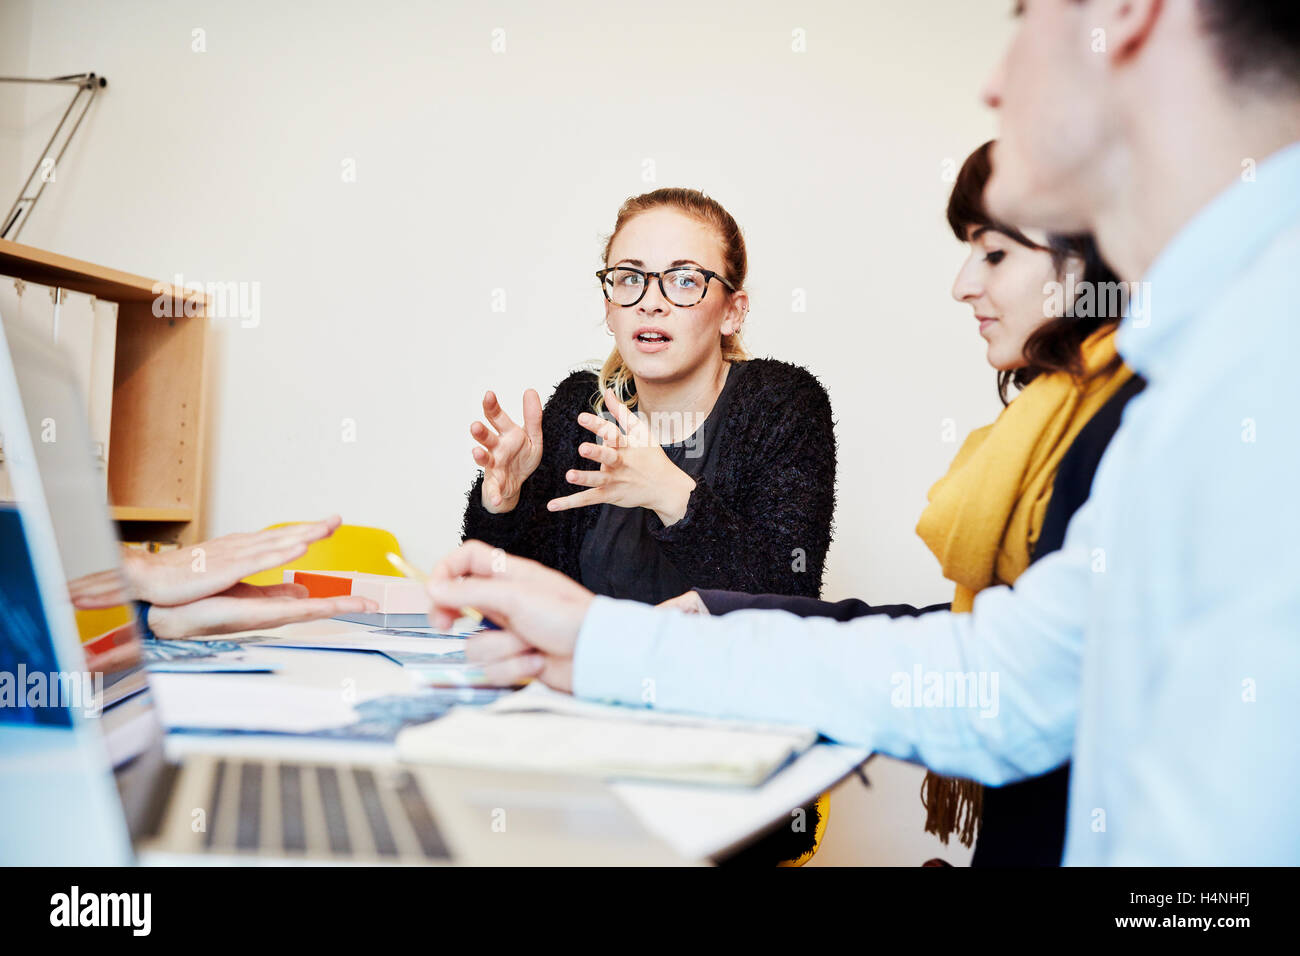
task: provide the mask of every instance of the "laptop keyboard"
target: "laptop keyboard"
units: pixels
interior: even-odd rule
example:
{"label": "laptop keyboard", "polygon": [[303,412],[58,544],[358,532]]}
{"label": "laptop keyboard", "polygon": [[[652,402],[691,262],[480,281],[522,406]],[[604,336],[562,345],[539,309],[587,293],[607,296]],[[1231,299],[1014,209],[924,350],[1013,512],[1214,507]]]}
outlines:
{"label": "laptop keyboard", "polygon": [[450,854],[416,778],[406,770],[249,760],[220,760],[215,763],[203,845],[210,851],[298,857],[330,857],[387,860],[449,860]]}

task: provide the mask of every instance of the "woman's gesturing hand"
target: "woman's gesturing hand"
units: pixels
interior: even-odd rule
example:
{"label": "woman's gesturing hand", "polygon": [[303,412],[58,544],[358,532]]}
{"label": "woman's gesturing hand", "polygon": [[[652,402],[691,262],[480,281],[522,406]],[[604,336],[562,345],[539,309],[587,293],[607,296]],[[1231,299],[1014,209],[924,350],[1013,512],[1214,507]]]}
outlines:
{"label": "woman's gesturing hand", "polygon": [[472,454],[474,462],[485,470],[482,491],[482,506],[491,513],[509,512],[516,507],[523,483],[539,465],[542,453],[542,405],[537,391],[530,389],[523,394],[523,412],[524,424],[522,428],[505,413],[492,390],[487,392],[483,400],[484,414],[492,429],[480,421],[473,422],[470,428],[471,435],[482,446],[473,448]]}
{"label": "woman's gesturing hand", "polygon": [[666,527],[683,518],[696,482],[669,459],[646,422],[619,402],[611,389],[605,389],[605,403],[617,419],[617,424],[590,413],[579,414],[578,422],[602,440],[603,444],[584,442],[578,448],[580,456],[601,464],[600,470],[569,470],[565,480],[589,490],[550,500],[548,510],[556,511],[607,503],[627,508],[644,507],[655,511]]}

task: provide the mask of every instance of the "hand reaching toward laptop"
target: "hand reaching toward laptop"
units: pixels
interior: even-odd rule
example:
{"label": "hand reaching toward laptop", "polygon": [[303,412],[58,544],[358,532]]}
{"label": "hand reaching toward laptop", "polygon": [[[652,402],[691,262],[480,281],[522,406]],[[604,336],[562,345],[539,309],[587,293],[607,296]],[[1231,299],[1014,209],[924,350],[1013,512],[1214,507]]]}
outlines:
{"label": "hand reaching toward laptop", "polygon": [[157,605],[175,606],[225,591],[249,575],[286,564],[302,556],[312,542],[329,537],[341,523],[341,517],[334,515],[326,519],[248,533],[235,533],[168,552],[152,553],[123,548],[123,561],[128,580],[138,599]]}
{"label": "hand reaching toward laptop", "polygon": [[[289,563],[305,554],[310,543],[330,536],[342,521],[337,515],[327,519],[249,533],[235,533],[170,552],[150,553],[123,548],[124,571],[132,597],[150,604],[147,624],[157,637],[173,639],[280,626],[284,624],[378,610],[374,601],[358,597],[308,598],[306,588],[296,584],[253,585],[242,583],[243,577]],[[123,603],[121,577],[114,571],[84,577],[70,584],[71,599],[77,608],[107,607]]]}
{"label": "hand reaching toward laptop", "polygon": [[371,599],[352,596],[309,598],[305,586],[290,583],[261,586],[238,583],[224,591],[177,606],[152,605],[148,613],[148,627],[158,638],[175,639],[276,627],[287,624],[333,617],[343,614],[373,612],[379,608]]}

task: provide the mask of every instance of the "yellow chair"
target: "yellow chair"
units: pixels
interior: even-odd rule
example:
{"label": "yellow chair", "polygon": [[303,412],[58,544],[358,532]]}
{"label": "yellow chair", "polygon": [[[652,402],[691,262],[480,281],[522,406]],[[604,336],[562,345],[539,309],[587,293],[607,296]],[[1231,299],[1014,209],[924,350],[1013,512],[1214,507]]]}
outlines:
{"label": "yellow chair", "polygon": [[817,799],[818,820],[815,826],[813,847],[798,857],[791,860],[782,861],[778,866],[785,867],[802,867],[811,860],[818,850],[823,839],[829,814],[830,800],[830,792],[825,792]]}
{"label": "yellow chair", "polygon": [[[343,524],[339,526],[331,536],[311,543],[303,556],[281,567],[259,572],[244,579],[246,583],[261,585],[283,583],[283,569],[354,571],[395,576],[400,576],[398,571],[386,560],[386,553],[391,552],[402,555],[396,537],[389,532],[378,528]],[[269,526],[273,528],[285,527],[302,522],[287,522]]]}

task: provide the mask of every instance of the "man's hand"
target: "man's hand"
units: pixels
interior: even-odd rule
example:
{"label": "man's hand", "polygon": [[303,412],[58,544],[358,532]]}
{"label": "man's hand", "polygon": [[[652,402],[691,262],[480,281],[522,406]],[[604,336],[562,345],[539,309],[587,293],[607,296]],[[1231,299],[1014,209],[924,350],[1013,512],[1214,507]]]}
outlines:
{"label": "man's hand", "polygon": [[341,518],[335,515],[323,520],[249,533],[235,533],[192,546],[157,554],[128,549],[122,550],[125,570],[136,597],[154,605],[173,606],[224,593],[249,575],[286,564],[302,556],[311,542],[329,537],[340,524]]}
{"label": "man's hand", "polygon": [[311,599],[307,597],[307,589],[298,583],[260,586],[238,583],[219,593],[177,606],[155,605],[149,609],[148,626],[159,639],[176,639],[276,627],[286,624],[332,617],[343,614],[375,612],[379,606],[371,599],[353,596]]}
{"label": "man's hand", "polygon": [[119,569],[113,568],[107,570],[83,576],[68,582],[69,596],[76,609],[97,609],[113,607],[128,603],[132,598],[132,594],[128,589],[126,580]]}
{"label": "man's hand", "polygon": [[461,614],[461,608],[473,607],[502,628],[498,631],[487,631],[471,636],[466,643],[466,658],[484,667],[487,678],[505,684],[533,676],[559,691],[573,692],[573,657],[578,634],[594,594],[565,575],[528,559],[509,555],[482,542],[470,540],[442,560],[431,573],[428,588],[434,604],[429,617],[435,627],[446,630]]}

